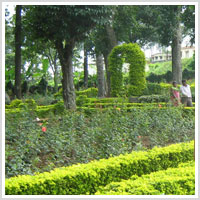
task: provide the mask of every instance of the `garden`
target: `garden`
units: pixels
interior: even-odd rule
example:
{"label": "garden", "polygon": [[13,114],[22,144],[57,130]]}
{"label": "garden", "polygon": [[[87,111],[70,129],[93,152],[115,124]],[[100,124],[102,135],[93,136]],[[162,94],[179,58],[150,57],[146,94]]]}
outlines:
{"label": "garden", "polygon": [[[176,80],[180,89],[181,83],[178,78],[180,74],[172,72],[173,61],[150,64],[148,72],[146,68],[147,59],[144,52],[142,42],[151,42],[153,38],[146,39],[146,35],[138,30],[140,43],[128,39],[127,30],[135,28],[122,23],[126,19],[138,19],[130,22],[136,23],[147,31],[158,31],[162,24],[157,24],[151,29],[145,20],[150,11],[155,12],[169,12],[171,6],[157,6],[151,8],[147,6],[71,6],[67,5],[59,6],[22,6],[16,5],[15,14],[10,19],[6,18],[6,62],[5,73],[6,77],[5,132],[5,195],[195,195],[195,161],[194,157],[195,123],[195,82],[194,71],[195,57],[181,60],[183,66],[181,74],[190,86],[192,98],[192,107],[182,104],[175,107],[171,99],[172,80]],[[17,25],[17,14],[23,11],[21,27],[24,32],[22,46],[21,63],[20,73],[17,74],[16,51],[12,43],[17,39],[12,36],[13,24]],[[194,12],[193,7],[186,6],[181,9],[188,11],[184,15],[190,15]],[[106,24],[110,19],[111,9],[114,17],[113,27]],[[111,46],[115,36],[116,41],[123,41],[122,44]],[[50,22],[56,26],[59,35],[51,28]],[[89,66],[88,59],[94,58],[95,62]],[[95,68],[96,74],[89,74],[89,70]],[[80,61],[82,52],[84,52],[84,62]],[[65,31],[61,25],[60,21],[64,23]],[[8,17],[10,11],[5,9]],[[183,23],[186,16],[182,15]],[[98,25],[95,29],[91,24]],[[157,43],[161,40],[156,38]],[[35,28],[40,26],[41,30]],[[73,27],[70,21],[74,22]]]}

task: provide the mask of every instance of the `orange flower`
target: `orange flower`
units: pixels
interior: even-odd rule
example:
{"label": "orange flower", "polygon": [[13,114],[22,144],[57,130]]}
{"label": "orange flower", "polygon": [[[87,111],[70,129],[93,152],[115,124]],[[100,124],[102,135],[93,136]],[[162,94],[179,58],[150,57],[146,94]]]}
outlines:
{"label": "orange flower", "polygon": [[139,140],[141,137],[142,136],[138,136]]}
{"label": "orange flower", "polygon": [[46,132],[47,128],[46,130],[46,127],[42,127],[42,132]]}
{"label": "orange flower", "polygon": [[158,105],[161,109],[162,105],[161,104]]}

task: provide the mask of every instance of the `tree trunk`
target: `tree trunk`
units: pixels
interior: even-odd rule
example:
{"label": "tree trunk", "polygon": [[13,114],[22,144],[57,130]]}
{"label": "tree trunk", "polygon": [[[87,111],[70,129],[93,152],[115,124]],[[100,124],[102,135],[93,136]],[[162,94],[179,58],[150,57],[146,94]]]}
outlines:
{"label": "tree trunk", "polygon": [[98,89],[98,97],[104,97],[105,95],[104,79],[104,75],[103,64],[103,56],[101,54],[97,54],[96,57],[97,73]]}
{"label": "tree trunk", "polygon": [[[173,40],[172,41],[172,46],[171,44],[172,50],[172,77],[173,81],[175,81],[179,84],[183,83],[182,82],[182,74],[181,57],[181,50],[182,36],[182,32],[179,19],[177,21],[177,25]],[[177,20],[180,16],[180,11],[178,10],[177,15]],[[180,8],[176,8],[178,9],[179,9]]]}
{"label": "tree trunk", "polygon": [[110,96],[110,72],[108,70],[108,54],[104,53],[103,56],[104,56],[104,60],[106,73],[106,93],[109,98]]}
{"label": "tree trunk", "polygon": [[88,87],[88,55],[87,50],[84,44],[84,88],[87,89]]}
{"label": "tree trunk", "polygon": [[114,47],[117,46],[117,40],[115,32],[113,28],[114,27],[112,27],[108,25],[106,27],[106,33],[109,39],[108,51],[105,53],[104,54],[104,58],[106,73],[107,89],[107,96],[110,97],[110,93],[111,89],[110,86],[110,74],[108,68],[109,67],[108,64],[108,56]]}
{"label": "tree trunk", "polygon": [[110,47],[111,50],[113,50],[111,49],[117,45],[117,40],[115,32],[113,28],[114,27],[112,27],[108,25],[106,26],[106,30],[109,40],[110,45],[109,43]]}
{"label": "tree trunk", "polygon": [[59,54],[60,61],[62,69],[63,77],[62,81],[63,95],[64,105],[66,109],[76,109],[75,93],[75,89],[73,79],[73,75],[72,58],[72,54],[75,43],[72,41],[71,40],[63,49],[63,46],[61,42],[56,44],[57,49]]}
{"label": "tree trunk", "polygon": [[56,64],[54,64],[54,92],[57,92],[58,90],[58,69]]}
{"label": "tree trunk", "polygon": [[22,7],[21,5],[17,5],[16,8],[16,19],[15,36],[15,94],[18,99],[21,99],[21,11]]}

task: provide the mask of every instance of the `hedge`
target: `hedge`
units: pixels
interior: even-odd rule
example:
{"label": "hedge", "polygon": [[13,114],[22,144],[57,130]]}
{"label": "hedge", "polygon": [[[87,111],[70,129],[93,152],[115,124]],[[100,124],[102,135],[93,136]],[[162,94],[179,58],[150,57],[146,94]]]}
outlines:
{"label": "hedge", "polygon": [[177,167],[180,163],[193,160],[194,141],[172,145],[161,148],[156,147],[151,150],[144,152],[140,151],[115,157],[111,157],[108,159],[102,159],[98,161],[93,161],[87,164],[77,164],[69,167],[57,168],[52,171],[43,173],[33,176],[27,175],[23,175],[6,179],[5,184],[5,191],[6,195],[44,195],[42,194],[51,195],[68,195],[95,194],[100,186],[104,186],[114,181],[119,181],[122,179],[128,179],[134,175],[140,176],[142,175],[161,170],[165,170],[170,167]]}
{"label": "hedge", "polygon": [[105,187],[100,188],[94,195],[195,195],[195,161],[187,163],[183,163],[177,168],[169,168],[166,170],[162,170],[157,172],[153,172],[147,175],[143,175],[140,177],[134,175],[128,180],[123,180],[120,182],[113,182],[109,184]]}
{"label": "hedge", "polygon": [[[142,106],[139,104],[132,106],[123,107],[118,105],[115,107],[108,107],[102,108],[104,107],[103,105],[98,107],[86,107],[85,105],[81,107],[77,107],[77,111],[80,111],[85,113],[86,114],[90,114],[92,113],[102,111],[100,112],[115,111],[126,111],[124,112],[134,111],[135,109],[139,109],[142,111],[144,111],[148,109],[172,109],[175,107],[166,107],[164,106],[165,104],[160,103],[161,107],[160,108],[158,103],[156,108],[155,104],[144,104],[147,106]],[[38,117],[42,117],[40,118],[46,117],[52,114],[63,114],[65,111],[64,107],[63,109],[63,104],[61,104],[56,107],[55,108],[56,103],[55,105],[43,106],[38,106],[37,109],[31,111]],[[18,114],[23,114],[23,112],[27,112],[27,110],[17,108],[15,109],[5,109],[5,114],[9,116],[9,115]],[[183,110],[183,114],[188,115],[194,115],[195,113],[195,107],[185,107],[183,108],[179,108]]]}
{"label": "hedge", "polygon": [[[164,83],[147,83],[147,86],[143,92],[143,95],[158,95],[169,96],[170,92],[170,88],[172,87],[172,84]],[[193,102],[195,99],[195,84],[191,84],[190,86],[192,95]],[[178,85],[179,88],[182,85]]]}
{"label": "hedge", "polygon": [[[86,103],[82,106],[84,107],[93,108],[100,108],[115,107],[120,107],[124,108],[129,107],[140,107],[149,106],[154,107],[154,106],[156,107],[160,106],[165,107],[174,106],[170,103],[159,102],[157,103]],[[193,106],[195,106],[195,103],[193,103]]]}
{"label": "hedge", "polygon": [[[121,112],[133,112],[138,109],[144,112],[148,110],[163,109],[174,109],[174,107],[164,107],[146,106],[142,107],[140,106],[124,107],[123,108],[118,106],[116,107],[108,107],[104,108],[100,107],[95,108],[81,107],[77,107],[77,111],[80,111],[85,113],[86,114],[90,114],[101,111],[102,112],[112,111]],[[182,111],[183,115],[186,115],[195,116],[195,107],[183,107],[185,108],[180,108]]]}
{"label": "hedge", "polygon": [[[86,90],[76,91],[75,90],[76,96],[85,95],[89,98],[93,97],[97,97],[98,91],[98,89],[93,87],[87,89]],[[55,94],[54,95],[55,98],[62,97],[63,88],[62,90],[62,88]]]}
{"label": "hedge", "polygon": [[120,95],[120,92],[122,88],[123,75],[122,74],[122,68],[123,62],[129,63],[129,80],[128,91],[128,95],[141,95],[142,92],[146,86],[145,71],[145,56],[138,44],[134,43],[134,44],[130,43],[128,44],[124,44],[114,47],[108,57],[108,62],[110,75],[111,87],[111,94],[112,96],[116,96]]}

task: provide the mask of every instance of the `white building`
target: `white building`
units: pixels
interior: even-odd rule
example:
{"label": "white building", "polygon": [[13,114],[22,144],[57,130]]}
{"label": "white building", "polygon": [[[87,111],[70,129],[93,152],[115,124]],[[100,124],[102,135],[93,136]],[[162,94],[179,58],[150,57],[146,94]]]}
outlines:
{"label": "white building", "polygon": [[[167,52],[169,53],[157,53],[152,55],[150,59],[151,61],[151,63],[160,62],[168,61],[172,59],[171,52]],[[190,47],[189,47],[185,46],[187,47],[182,47],[181,50],[181,57],[182,59],[187,58],[191,58],[195,52],[195,48],[194,46]]]}

